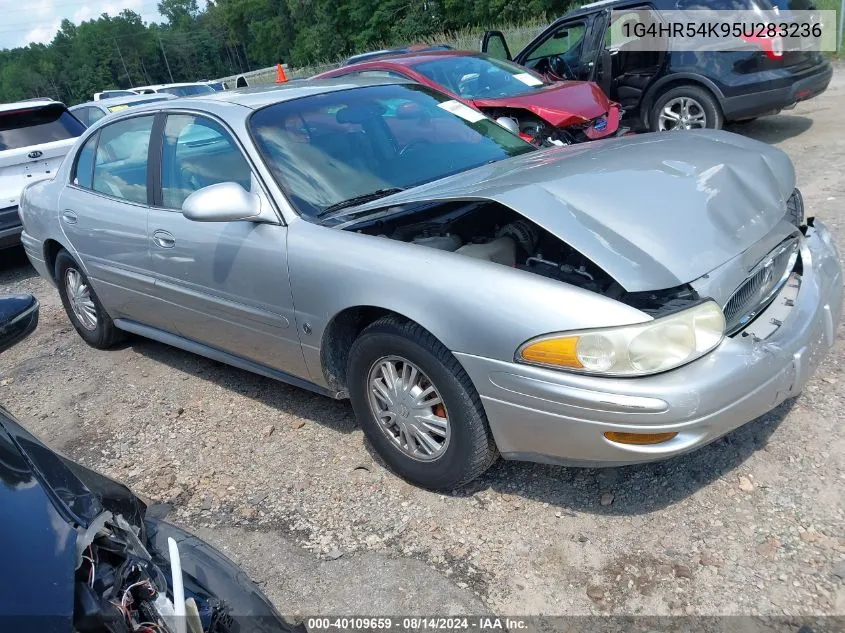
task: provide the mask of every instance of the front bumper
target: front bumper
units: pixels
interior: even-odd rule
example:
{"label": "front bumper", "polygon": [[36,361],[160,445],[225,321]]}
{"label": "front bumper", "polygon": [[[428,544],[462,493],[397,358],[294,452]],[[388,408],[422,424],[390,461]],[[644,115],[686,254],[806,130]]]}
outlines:
{"label": "front bumper", "polygon": [[[843,280],[838,254],[827,229],[818,221],[808,230],[801,249],[803,274],[783,289],[777,298],[746,331],[754,330],[755,324],[770,324],[774,318],[781,325],[761,340],[741,335],[725,339],[716,350],[702,358],[675,370],[642,378],[615,379],[575,374],[456,353],[480,394],[496,444],[505,458],[583,466],[611,466],[658,460],[691,451],[770,411],[784,400],[798,394],[834,341],[834,333],[842,312]],[[674,439],[655,445],[631,445],[612,442],[602,435],[607,431],[638,433],[676,432]]]}

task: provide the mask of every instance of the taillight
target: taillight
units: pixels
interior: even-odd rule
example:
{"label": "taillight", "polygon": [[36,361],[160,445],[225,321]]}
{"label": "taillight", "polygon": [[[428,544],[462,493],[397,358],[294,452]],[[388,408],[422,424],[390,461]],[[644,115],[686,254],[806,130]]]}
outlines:
{"label": "taillight", "polygon": [[762,49],[766,56],[770,59],[777,60],[782,59],[784,52],[784,44],[783,39],[779,36],[771,37],[759,36],[747,36],[743,35],[742,39],[747,42],[754,44]]}

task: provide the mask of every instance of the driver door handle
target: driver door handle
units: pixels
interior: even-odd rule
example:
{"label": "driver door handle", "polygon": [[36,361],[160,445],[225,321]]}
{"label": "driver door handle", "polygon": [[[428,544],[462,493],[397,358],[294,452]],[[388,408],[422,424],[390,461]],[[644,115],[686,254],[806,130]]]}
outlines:
{"label": "driver door handle", "polygon": [[166,231],[162,230],[156,230],[153,234],[153,240],[158,247],[165,248],[173,248],[175,245],[175,239],[172,234]]}

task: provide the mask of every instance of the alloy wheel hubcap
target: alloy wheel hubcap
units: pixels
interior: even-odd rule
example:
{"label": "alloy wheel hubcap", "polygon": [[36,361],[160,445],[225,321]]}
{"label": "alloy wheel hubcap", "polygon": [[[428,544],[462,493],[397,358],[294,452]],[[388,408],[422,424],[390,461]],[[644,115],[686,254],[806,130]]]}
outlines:
{"label": "alloy wheel hubcap", "polygon": [[91,297],[90,289],[81,274],[75,268],[68,268],[65,273],[65,282],[68,298],[73,312],[80,324],[87,330],[92,331],[96,329],[98,322],[96,308]]}
{"label": "alloy wheel hubcap", "polygon": [[448,415],[440,393],[425,373],[413,363],[399,356],[390,356],[379,359],[372,365],[368,377],[368,398],[370,407],[380,429],[403,454],[418,461],[432,461],[441,457],[446,450],[450,440],[450,427]]}
{"label": "alloy wheel hubcap", "polygon": [[667,102],[660,113],[658,122],[660,131],[683,130],[698,129],[705,128],[707,123],[705,110],[697,100],[687,97],[677,97]]}

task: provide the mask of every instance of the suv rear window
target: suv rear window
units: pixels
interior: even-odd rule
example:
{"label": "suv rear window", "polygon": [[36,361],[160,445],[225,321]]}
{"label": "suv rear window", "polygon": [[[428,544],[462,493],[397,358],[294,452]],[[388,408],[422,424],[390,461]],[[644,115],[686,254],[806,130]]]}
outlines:
{"label": "suv rear window", "polygon": [[85,131],[85,126],[81,123],[60,104],[35,108],[22,107],[19,111],[0,112],[0,151],[10,150],[62,140],[75,138]]}

